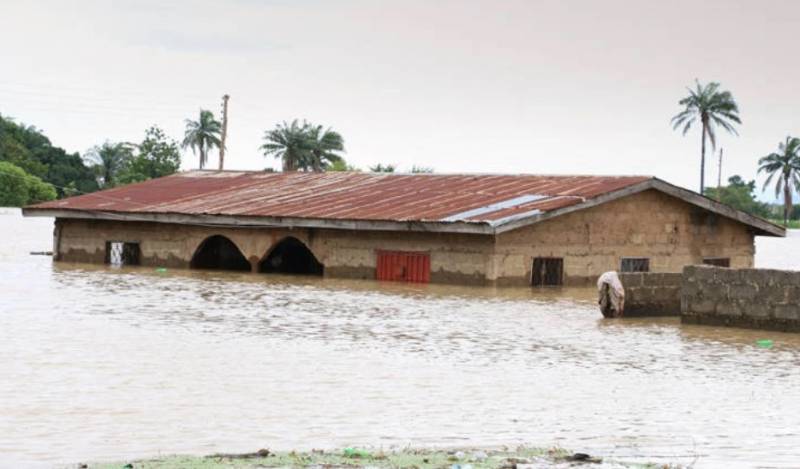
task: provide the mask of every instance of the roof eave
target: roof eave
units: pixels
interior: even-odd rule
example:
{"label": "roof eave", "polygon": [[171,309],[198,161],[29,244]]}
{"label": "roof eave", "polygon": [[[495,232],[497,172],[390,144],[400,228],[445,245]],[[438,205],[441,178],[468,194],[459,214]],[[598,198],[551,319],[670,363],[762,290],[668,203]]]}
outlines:
{"label": "roof eave", "polygon": [[135,212],[121,212],[27,207],[22,210],[24,216],[55,217],[53,218],[142,222],[169,223],[187,225],[200,225],[226,227],[301,228],[316,228],[348,230],[426,232],[458,233],[467,234],[494,235],[494,228],[487,223],[479,222],[393,221],[377,220],[349,220],[285,217],[244,216],[238,215],[160,213]]}

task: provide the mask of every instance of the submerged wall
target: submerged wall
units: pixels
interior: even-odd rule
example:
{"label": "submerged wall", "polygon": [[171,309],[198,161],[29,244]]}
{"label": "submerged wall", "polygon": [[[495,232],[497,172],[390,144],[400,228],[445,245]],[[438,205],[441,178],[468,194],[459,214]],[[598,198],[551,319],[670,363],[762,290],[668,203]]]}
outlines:
{"label": "submerged wall", "polygon": [[649,316],[679,316],[681,312],[681,295],[682,273],[620,273],[619,277],[625,289],[625,305],[624,316],[628,317]]}
{"label": "submerged wall", "polygon": [[106,241],[114,241],[139,243],[141,265],[189,268],[192,257],[203,241],[212,236],[221,235],[231,240],[251,264],[251,270],[257,273],[259,264],[278,243],[287,237],[294,237],[303,243],[324,266],[324,275],[332,277],[374,279],[378,250],[422,251],[430,253],[431,281],[439,283],[474,284],[486,284],[489,255],[493,246],[491,236],[437,233],[361,231],[309,229],[262,228],[231,228],[143,222],[66,219],[57,219],[56,224],[57,241],[54,247],[54,259],[71,262],[104,263],[106,254]]}
{"label": "submerged wall", "polygon": [[684,270],[681,290],[682,304],[682,323],[745,327],[796,332],[800,332],[800,272],[760,269],[729,269],[704,266],[687,266]]}

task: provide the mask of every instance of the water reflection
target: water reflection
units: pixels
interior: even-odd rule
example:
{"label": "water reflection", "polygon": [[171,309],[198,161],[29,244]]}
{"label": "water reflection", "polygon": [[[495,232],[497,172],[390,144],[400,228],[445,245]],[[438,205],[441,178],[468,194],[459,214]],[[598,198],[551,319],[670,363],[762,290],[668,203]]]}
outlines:
{"label": "water reflection", "polygon": [[[800,390],[800,337],[788,334],[682,325],[674,318],[601,320],[592,290],[534,290],[415,285],[232,273],[52,264],[49,259],[27,256],[27,250],[46,248],[50,232],[12,220],[20,244],[0,248],[0,359],[4,375],[0,383],[0,446],[5,463],[69,462],[182,452],[194,453],[343,446],[352,444],[436,446],[554,444],[611,457],[688,464],[697,458],[699,467],[795,466]],[[755,340],[766,337],[775,340],[773,349],[756,348]]]}

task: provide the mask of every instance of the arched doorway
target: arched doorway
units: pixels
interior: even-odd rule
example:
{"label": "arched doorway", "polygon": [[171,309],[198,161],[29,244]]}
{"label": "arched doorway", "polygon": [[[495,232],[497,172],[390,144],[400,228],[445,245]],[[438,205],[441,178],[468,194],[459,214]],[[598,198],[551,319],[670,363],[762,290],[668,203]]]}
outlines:
{"label": "arched doorway", "polygon": [[274,273],[295,274],[312,275],[323,276],[324,266],[316,258],[312,252],[300,241],[293,237],[287,237],[278,243],[259,264],[259,272],[266,273]]}
{"label": "arched doorway", "polygon": [[190,267],[194,269],[214,269],[238,271],[251,271],[251,265],[238,248],[231,240],[224,236],[218,235],[214,235],[204,240],[197,249],[190,263]]}

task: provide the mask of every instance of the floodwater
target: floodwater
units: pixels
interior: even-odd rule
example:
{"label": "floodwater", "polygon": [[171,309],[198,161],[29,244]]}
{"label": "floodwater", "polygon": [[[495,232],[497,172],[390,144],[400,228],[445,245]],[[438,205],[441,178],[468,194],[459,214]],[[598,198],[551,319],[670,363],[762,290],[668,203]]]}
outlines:
{"label": "floodwater", "polygon": [[[800,335],[682,325],[675,319],[601,320],[592,290],[481,289],[236,274],[52,264],[50,257],[28,255],[51,247],[52,220],[21,218],[17,210],[0,210],[0,467],[43,466],[170,454],[251,451],[264,447],[279,450],[344,447],[348,445],[450,447],[517,445],[558,446],[611,458],[713,467],[798,467],[800,452]],[[757,265],[795,268],[800,258],[800,235],[793,232],[791,238],[759,240]],[[756,348],[756,339],[773,338],[773,349]]]}

